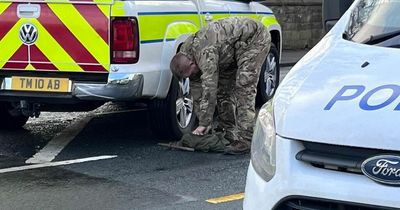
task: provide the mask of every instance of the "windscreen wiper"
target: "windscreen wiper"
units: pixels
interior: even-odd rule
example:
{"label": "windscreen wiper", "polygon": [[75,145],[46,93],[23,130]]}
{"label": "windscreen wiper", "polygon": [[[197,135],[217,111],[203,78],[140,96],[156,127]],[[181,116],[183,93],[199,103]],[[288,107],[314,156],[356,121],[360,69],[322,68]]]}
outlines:
{"label": "windscreen wiper", "polygon": [[362,42],[363,44],[374,45],[385,41],[400,35],[400,30],[395,30],[397,31],[394,31],[387,33],[376,35],[371,35],[370,38]]}

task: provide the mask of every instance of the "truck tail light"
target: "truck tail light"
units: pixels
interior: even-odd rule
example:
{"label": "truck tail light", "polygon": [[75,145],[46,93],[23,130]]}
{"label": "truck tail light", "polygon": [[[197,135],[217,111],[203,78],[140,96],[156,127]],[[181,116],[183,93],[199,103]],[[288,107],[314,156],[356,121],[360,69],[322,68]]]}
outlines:
{"label": "truck tail light", "polygon": [[133,17],[119,17],[112,19],[111,34],[111,59],[113,64],[130,64],[137,63],[139,59],[139,35],[138,28],[137,19]]}

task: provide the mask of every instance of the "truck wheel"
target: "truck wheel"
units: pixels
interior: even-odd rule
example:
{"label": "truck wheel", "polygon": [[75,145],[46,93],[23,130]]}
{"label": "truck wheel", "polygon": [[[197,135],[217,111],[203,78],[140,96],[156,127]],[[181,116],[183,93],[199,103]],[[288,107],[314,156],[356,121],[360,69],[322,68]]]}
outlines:
{"label": "truck wheel", "polygon": [[4,128],[13,129],[20,128],[25,125],[29,118],[29,117],[23,115],[20,111],[16,110],[13,110],[13,108],[10,103],[2,102],[0,104],[0,128]]}
{"label": "truck wheel", "polygon": [[189,79],[184,80],[184,82],[178,82],[174,77],[171,82],[170,90],[166,99],[162,100],[156,100],[152,101],[150,105],[149,116],[150,117],[149,121],[153,130],[155,135],[159,138],[163,140],[174,141],[179,141],[183,134],[191,132],[196,124],[196,118],[193,107],[193,100],[191,96],[189,91],[190,89],[189,85],[190,83]]}
{"label": "truck wheel", "polygon": [[279,55],[277,47],[272,43],[271,48],[264,63],[262,67],[259,81],[257,89],[256,105],[259,107],[261,106],[273,97],[279,84],[280,69],[279,66]]}

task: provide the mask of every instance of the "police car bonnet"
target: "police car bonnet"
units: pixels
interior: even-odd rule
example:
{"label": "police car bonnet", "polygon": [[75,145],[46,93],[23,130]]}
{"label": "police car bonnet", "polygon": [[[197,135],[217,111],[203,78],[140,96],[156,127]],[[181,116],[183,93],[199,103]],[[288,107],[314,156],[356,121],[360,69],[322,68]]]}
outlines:
{"label": "police car bonnet", "polygon": [[[400,122],[400,72],[398,68],[400,64],[400,50],[396,49],[357,44],[343,40],[335,41],[327,39],[317,46],[296,65],[282,83],[276,95],[274,105],[277,133],[282,136],[297,139],[326,143],[394,150],[400,150],[400,130],[398,126]],[[370,65],[363,65],[368,61]],[[329,42],[338,42],[333,44]]]}

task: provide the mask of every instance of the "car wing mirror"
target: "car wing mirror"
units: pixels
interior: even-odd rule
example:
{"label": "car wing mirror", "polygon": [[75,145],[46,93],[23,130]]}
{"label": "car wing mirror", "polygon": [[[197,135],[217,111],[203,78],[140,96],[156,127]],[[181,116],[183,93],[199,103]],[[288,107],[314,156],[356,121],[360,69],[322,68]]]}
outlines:
{"label": "car wing mirror", "polygon": [[324,29],[326,33],[329,32],[341,17],[344,14],[354,1],[355,0],[323,0],[323,23]]}

